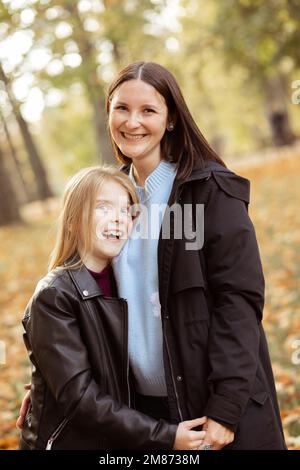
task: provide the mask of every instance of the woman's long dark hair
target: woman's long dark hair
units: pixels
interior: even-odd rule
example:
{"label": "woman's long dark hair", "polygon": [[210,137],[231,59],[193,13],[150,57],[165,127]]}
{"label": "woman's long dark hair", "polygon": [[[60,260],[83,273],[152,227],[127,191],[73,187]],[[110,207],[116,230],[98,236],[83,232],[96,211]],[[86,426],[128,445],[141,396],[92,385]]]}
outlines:
{"label": "woman's long dark hair", "polygon": [[[120,71],[109,87],[106,103],[107,114],[109,114],[110,104],[114,91],[124,82],[134,79],[139,79],[153,86],[164,98],[168,109],[169,117],[174,122],[174,130],[170,132],[166,130],[161,142],[161,149],[163,158],[167,160],[171,157],[173,161],[177,163],[178,169],[178,178],[183,179],[189,176],[192,170],[196,166],[202,168],[205,166],[205,161],[212,160],[226,166],[222,160],[211,147],[197,126],[189,110],[176,80],[172,73],[162,66],[153,62],[138,61],[130,64]],[[131,159],[124,155],[117,146],[110,133],[111,141],[117,158],[120,162],[127,164],[131,162]]]}

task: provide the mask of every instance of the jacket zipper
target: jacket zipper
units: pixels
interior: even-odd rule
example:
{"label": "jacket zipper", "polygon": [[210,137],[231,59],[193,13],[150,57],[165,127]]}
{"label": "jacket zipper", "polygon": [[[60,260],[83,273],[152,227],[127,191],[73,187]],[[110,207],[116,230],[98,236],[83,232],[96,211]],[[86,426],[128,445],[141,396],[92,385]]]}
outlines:
{"label": "jacket zipper", "polygon": [[[174,392],[175,394],[177,407],[181,422],[182,420],[183,422],[183,418],[182,411],[180,405],[178,393],[177,391],[173,368],[171,360],[170,349],[169,351],[169,346],[165,330],[165,326],[163,324],[163,334],[166,346],[167,353],[169,362],[171,375],[173,386]],[[176,191],[173,197],[174,197],[174,202],[176,202],[180,201],[180,196],[182,192],[183,188],[183,184],[180,184],[176,189]],[[169,203],[172,197],[172,195],[171,195],[168,202]]]}
{"label": "jacket zipper", "polygon": [[127,300],[123,298],[120,300],[122,300],[125,307],[126,320],[127,336],[127,349],[126,368],[126,377],[127,381],[128,399],[128,406],[131,407],[131,395],[129,381],[129,358],[128,339],[128,307]]}
{"label": "jacket zipper", "polygon": [[[127,378],[126,376],[127,381],[128,395],[128,399],[129,405],[127,406],[130,406],[130,397],[129,378],[129,362],[128,343],[128,309],[127,300],[123,298],[120,298],[120,299],[124,304],[125,302],[125,308],[127,328],[127,363],[126,372]],[[113,367],[110,368],[116,379],[116,377],[115,372]],[[87,305],[89,310],[93,315],[95,317],[94,313],[92,312],[92,308],[91,310],[88,303]]]}
{"label": "jacket zipper", "polygon": [[47,450],[51,450],[52,448],[53,443],[57,438],[60,434],[66,425],[69,421],[68,417],[67,419],[66,417],[58,426],[54,431],[50,437],[47,442],[46,449]]}
{"label": "jacket zipper", "polygon": [[173,386],[175,394],[177,406],[181,422],[182,420],[183,422],[183,417],[179,401],[178,392],[177,393],[176,383],[174,377],[173,368],[171,360],[169,347],[168,342],[164,328],[163,329],[163,335],[164,335],[167,352],[170,366],[170,370],[172,379]]}

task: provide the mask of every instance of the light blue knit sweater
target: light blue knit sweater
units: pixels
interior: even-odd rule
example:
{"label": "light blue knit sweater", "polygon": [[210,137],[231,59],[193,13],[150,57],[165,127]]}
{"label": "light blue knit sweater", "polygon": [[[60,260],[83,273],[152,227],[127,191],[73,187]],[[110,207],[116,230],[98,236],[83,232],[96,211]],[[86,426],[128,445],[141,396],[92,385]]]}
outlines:
{"label": "light blue knit sweater", "polygon": [[[128,302],[129,334],[128,342],[130,363],[136,380],[136,387],[138,392],[145,395],[162,396],[167,395],[163,362],[163,348],[162,329],[158,288],[158,273],[157,256],[158,240],[163,216],[171,191],[176,174],[175,164],[162,161],[146,180],[144,188],[137,185],[134,178],[132,168],[129,175],[136,187],[140,203],[144,206],[147,212],[142,211],[141,215],[136,219],[131,236],[118,256],[113,261],[113,267],[120,297],[126,298]],[[159,217],[157,210],[159,206],[160,210]]]}

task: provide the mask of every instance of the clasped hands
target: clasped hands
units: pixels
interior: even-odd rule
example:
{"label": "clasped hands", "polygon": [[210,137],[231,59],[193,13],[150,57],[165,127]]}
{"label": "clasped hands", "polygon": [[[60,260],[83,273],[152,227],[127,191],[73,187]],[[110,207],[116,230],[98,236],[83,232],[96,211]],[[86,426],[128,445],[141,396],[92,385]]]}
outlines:
{"label": "clasped hands", "polygon": [[[175,442],[174,450],[219,450],[234,441],[234,433],[233,431],[210,418],[203,417],[192,420],[181,422],[178,426]],[[202,424],[202,431],[193,431],[192,429]]]}

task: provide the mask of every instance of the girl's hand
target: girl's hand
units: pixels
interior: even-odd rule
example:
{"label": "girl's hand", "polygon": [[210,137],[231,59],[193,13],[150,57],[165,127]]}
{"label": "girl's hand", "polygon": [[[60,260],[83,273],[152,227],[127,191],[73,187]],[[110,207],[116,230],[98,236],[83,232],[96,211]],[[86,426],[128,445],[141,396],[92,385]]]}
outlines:
{"label": "girl's hand", "polygon": [[30,397],[31,391],[31,385],[29,384],[24,386],[25,390],[28,390],[23,398],[19,414],[19,416],[16,423],[16,427],[20,429],[24,428],[23,427],[26,415],[31,402],[31,395]]}
{"label": "girl's hand", "polygon": [[177,430],[173,450],[198,450],[203,443],[206,433],[205,431],[194,431],[193,428],[202,425],[206,424],[207,418],[205,417],[195,419],[181,422],[178,426]]}

